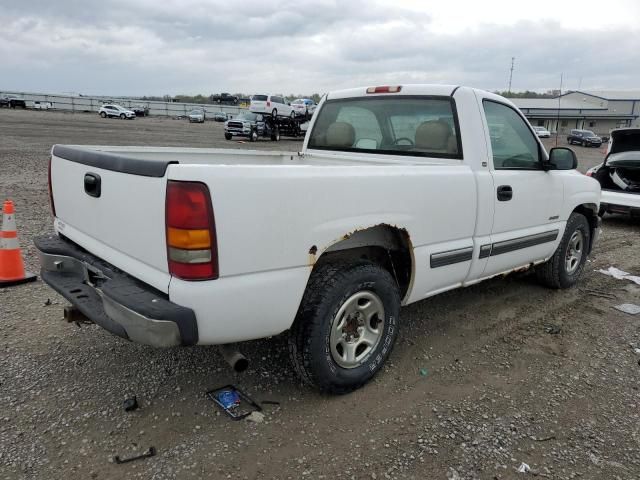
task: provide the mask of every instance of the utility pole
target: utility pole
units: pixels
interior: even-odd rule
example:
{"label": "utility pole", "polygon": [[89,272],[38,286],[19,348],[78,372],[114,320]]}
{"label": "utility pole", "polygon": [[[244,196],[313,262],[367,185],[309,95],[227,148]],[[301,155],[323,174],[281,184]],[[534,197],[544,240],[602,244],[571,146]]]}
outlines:
{"label": "utility pole", "polygon": [[511,57],[511,63],[510,72],[508,89],[508,93],[511,93],[512,79],[513,74],[515,57]]}

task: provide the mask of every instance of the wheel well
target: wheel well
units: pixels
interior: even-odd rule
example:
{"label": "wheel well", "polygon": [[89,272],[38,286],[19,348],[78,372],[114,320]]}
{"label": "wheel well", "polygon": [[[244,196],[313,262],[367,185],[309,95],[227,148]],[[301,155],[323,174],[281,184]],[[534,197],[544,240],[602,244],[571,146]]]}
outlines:
{"label": "wheel well", "polygon": [[401,298],[405,298],[409,291],[413,277],[413,250],[408,232],[404,229],[388,225],[379,225],[365,229],[356,231],[346,235],[339,241],[333,244],[322,253],[315,264],[314,269],[325,263],[338,261],[345,262],[364,259],[374,262],[389,271],[396,280],[400,290]]}
{"label": "wheel well", "polygon": [[592,203],[588,203],[577,206],[572,213],[574,212],[579,213],[585,216],[589,224],[590,228],[591,238],[589,246],[589,252],[590,254],[593,245],[594,233],[596,228],[598,228],[599,221],[598,218],[598,206]]}

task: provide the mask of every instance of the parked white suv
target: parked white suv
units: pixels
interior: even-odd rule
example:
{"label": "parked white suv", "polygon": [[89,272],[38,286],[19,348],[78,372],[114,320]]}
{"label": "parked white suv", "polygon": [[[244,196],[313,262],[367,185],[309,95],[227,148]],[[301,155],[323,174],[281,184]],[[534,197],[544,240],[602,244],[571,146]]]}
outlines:
{"label": "parked white suv", "polygon": [[136,114],[131,110],[125,108],[121,106],[112,104],[107,104],[102,106],[99,110],[99,114],[102,118],[113,117],[118,117],[122,119],[132,119],[136,118]]}
{"label": "parked white suv", "polygon": [[255,113],[260,113],[270,115],[275,118],[279,116],[284,117],[295,117],[295,111],[285,100],[282,96],[274,95],[252,95],[249,110]]}

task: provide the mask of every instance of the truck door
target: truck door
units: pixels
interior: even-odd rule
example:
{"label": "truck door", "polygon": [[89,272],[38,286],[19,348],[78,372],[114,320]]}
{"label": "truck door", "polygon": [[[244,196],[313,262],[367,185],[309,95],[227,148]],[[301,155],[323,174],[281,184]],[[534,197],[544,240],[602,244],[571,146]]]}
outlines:
{"label": "truck door", "polygon": [[482,104],[490,147],[490,161],[492,165],[494,216],[490,243],[480,246],[480,258],[488,258],[483,277],[497,274],[552,256],[562,231],[558,217],[563,199],[563,185],[560,178],[542,169],[542,160],[546,154],[524,117],[512,106],[484,97]]}

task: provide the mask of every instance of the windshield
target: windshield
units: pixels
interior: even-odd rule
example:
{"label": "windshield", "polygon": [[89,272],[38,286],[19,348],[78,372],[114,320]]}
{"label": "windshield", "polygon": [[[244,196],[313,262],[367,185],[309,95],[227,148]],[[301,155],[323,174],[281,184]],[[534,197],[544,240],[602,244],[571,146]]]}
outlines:
{"label": "windshield", "polygon": [[251,100],[258,101],[267,101],[268,97],[267,95],[255,95],[251,97]]}
{"label": "windshield", "polygon": [[440,157],[447,158],[462,158],[457,120],[455,116],[453,100],[449,97],[434,98],[430,97],[401,96],[383,97],[373,97],[340,99],[326,101],[319,114],[309,140],[309,148],[340,151],[358,151],[385,154]]}
{"label": "windshield", "polygon": [[251,113],[243,113],[234,118],[236,119],[234,120],[247,121],[255,121],[257,117],[257,114]]}
{"label": "windshield", "polygon": [[586,135],[591,136],[595,136],[594,132],[585,130],[584,132],[583,130],[583,134]]}
{"label": "windshield", "polygon": [[204,113],[200,110],[195,109],[190,112],[190,115],[200,115]]}

